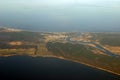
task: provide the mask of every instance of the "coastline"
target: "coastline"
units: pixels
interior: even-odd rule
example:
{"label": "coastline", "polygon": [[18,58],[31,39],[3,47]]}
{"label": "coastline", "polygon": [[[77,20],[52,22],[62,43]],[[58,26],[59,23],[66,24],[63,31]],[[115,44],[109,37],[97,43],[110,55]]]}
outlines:
{"label": "coastline", "polygon": [[[38,56],[32,55],[30,56],[33,57],[44,57],[48,58],[46,57],[51,58],[55,58],[59,59],[64,60],[75,62],[86,66],[100,70],[111,73],[115,75],[116,75],[120,76],[120,73],[117,73],[110,70],[99,67],[93,65],[83,62],[79,61],[66,58],[60,56],[58,57],[59,56],[49,55],[40,56],[36,55]],[[8,56],[3,56],[6,57],[10,57]],[[14,56],[14,55],[13,54],[13,56]]]}
{"label": "coastline", "polygon": [[[39,56],[42,57],[49,57],[53,58],[51,57],[60,59],[70,61],[82,64],[87,66],[90,67],[104,71],[114,74],[120,76],[120,73],[113,72],[113,71],[102,68],[96,66],[86,63],[80,61],[69,59],[62,57],[54,56],[50,55],[52,56]],[[36,57],[36,56],[35,55],[35,57]]]}

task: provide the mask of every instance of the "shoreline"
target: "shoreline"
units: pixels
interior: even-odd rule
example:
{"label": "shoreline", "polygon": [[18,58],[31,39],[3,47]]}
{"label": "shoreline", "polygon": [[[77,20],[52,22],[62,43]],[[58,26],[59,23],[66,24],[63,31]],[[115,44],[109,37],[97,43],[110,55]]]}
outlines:
{"label": "shoreline", "polygon": [[[120,76],[120,73],[113,72],[113,71],[102,68],[96,66],[86,63],[75,60],[69,59],[63,57],[53,56],[38,56],[41,57],[48,57],[53,58],[51,57],[60,59],[70,61],[82,64],[92,68],[98,69],[104,71],[114,74]],[[35,55],[35,57],[36,57],[36,56]]]}
{"label": "shoreline", "polygon": [[[75,62],[86,66],[100,70],[111,73],[115,75],[120,76],[120,73],[113,72],[113,71],[102,68],[96,66],[83,62],[75,60],[65,58],[60,56],[58,57],[59,56],[50,55],[44,56],[46,55],[42,56],[40,56],[36,55],[38,56],[33,55],[30,57],[44,57],[48,58],[46,57],[51,58],[55,58],[59,59],[64,60]],[[10,57],[8,56],[3,56],[6,57]],[[15,56],[14,54],[13,56]],[[20,55],[19,54],[19,56],[20,56]]]}

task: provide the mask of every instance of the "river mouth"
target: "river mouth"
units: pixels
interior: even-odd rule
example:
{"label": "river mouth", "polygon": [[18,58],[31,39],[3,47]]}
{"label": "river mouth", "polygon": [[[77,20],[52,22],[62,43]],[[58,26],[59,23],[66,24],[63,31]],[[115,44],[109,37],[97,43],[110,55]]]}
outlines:
{"label": "river mouth", "polygon": [[22,56],[12,56],[10,57],[0,57],[0,66],[1,64],[0,71],[0,79],[8,80],[10,79],[14,80],[19,79],[24,80],[22,79],[34,80],[38,80],[42,79],[46,80],[50,80],[50,79],[54,80],[58,79],[63,80],[67,79],[65,80],[119,80],[120,78],[120,76],[115,75],[104,71],[92,68],[78,63],[73,62],[60,59],[47,57],[38,57]]}

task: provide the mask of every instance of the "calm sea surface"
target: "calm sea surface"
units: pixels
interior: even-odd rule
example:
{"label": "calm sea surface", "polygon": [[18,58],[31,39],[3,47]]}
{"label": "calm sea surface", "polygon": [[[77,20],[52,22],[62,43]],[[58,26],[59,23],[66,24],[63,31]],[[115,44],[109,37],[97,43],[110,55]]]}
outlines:
{"label": "calm sea surface", "polygon": [[40,79],[44,80],[48,79],[47,80],[53,79],[52,80],[70,80],[120,80],[120,76],[115,75],[107,72],[96,69],[89,67],[86,66],[81,64],[69,61],[59,59],[55,58],[48,58],[38,57],[22,56],[14,56],[10,57],[0,57],[0,80],[4,80],[9,79],[7,80],[13,79],[11,80],[15,79],[15,80],[19,79],[24,80],[22,79],[31,80],[40,80]]}

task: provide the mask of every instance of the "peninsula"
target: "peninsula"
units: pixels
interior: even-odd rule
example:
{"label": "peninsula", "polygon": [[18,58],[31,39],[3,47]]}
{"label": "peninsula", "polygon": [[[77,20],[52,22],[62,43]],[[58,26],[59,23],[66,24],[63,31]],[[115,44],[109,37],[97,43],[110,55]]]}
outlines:
{"label": "peninsula", "polygon": [[27,31],[16,29],[4,28],[0,28],[0,56],[5,57],[17,55],[27,55],[35,57],[39,56],[46,57],[54,57],[67,60],[73,61],[84,64],[89,66],[107,71],[115,74],[120,75],[120,33],[118,32],[37,32]]}

